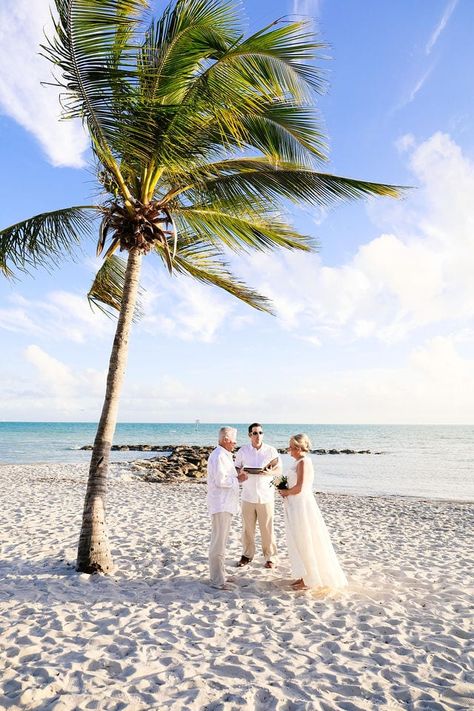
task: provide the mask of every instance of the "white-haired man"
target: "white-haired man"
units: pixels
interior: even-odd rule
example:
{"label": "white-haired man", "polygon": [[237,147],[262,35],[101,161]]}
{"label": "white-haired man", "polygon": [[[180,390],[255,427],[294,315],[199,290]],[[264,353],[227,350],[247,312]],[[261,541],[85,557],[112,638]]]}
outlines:
{"label": "white-haired man", "polygon": [[209,566],[211,586],[223,590],[230,589],[227,583],[225,575],[225,551],[233,515],[239,511],[239,482],[247,480],[247,476],[243,471],[237,475],[232,456],[232,452],[235,446],[237,438],[237,429],[229,427],[222,427],[219,431],[218,445],[209,456],[207,467],[207,476],[208,490],[207,494],[208,508],[211,519],[211,537],[209,553]]}

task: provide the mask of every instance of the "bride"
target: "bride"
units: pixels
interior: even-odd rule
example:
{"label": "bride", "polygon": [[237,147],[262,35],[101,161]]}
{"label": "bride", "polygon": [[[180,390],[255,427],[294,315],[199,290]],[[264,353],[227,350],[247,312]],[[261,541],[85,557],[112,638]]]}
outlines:
{"label": "bride", "polygon": [[288,550],[292,574],[297,578],[291,585],[296,590],[319,587],[341,588],[347,585],[347,580],[337,558],[321,513],[313,494],[313,484],[314,474],[312,461],[306,455],[312,446],[306,434],[297,434],[290,438],[289,452],[295,461],[287,474],[288,488],[278,490],[284,501],[285,520]]}

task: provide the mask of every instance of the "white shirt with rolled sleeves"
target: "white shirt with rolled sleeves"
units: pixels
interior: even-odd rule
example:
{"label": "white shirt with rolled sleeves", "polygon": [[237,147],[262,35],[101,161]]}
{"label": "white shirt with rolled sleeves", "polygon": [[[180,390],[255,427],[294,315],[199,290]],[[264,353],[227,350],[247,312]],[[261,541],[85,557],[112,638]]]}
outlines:
{"label": "white shirt with rolled sleeves", "polygon": [[[270,474],[248,475],[248,479],[242,483],[242,501],[246,501],[252,503],[270,503],[274,502],[274,487],[270,485],[273,478],[277,473],[276,471]],[[263,468],[273,459],[278,458],[280,470],[281,470],[281,460],[275,447],[262,443],[260,448],[253,447],[251,444],[241,446],[236,455],[235,466],[238,470],[242,467]]]}
{"label": "white shirt with rolled sleeves", "polygon": [[237,513],[239,509],[239,487],[236,470],[233,460],[232,453],[219,445],[213,451],[209,457],[207,465],[207,480],[208,488],[207,495],[208,509],[210,515],[217,513],[226,512],[233,514]]}

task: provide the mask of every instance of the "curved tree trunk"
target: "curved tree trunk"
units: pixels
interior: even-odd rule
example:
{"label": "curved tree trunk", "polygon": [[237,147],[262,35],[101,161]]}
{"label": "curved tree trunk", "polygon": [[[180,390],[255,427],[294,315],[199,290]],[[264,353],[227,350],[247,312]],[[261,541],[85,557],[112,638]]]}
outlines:
{"label": "curved tree trunk", "polygon": [[105,518],[105,502],[110,453],[117,420],[119,400],[127,362],[129,337],[138,291],[142,256],[137,250],[131,250],[128,258],[121,307],[111,354],[107,378],[105,398],[92,452],[83,516],[82,526],[79,541],[76,567],[79,572],[94,573],[99,572],[112,573],[114,568],[107,536]]}

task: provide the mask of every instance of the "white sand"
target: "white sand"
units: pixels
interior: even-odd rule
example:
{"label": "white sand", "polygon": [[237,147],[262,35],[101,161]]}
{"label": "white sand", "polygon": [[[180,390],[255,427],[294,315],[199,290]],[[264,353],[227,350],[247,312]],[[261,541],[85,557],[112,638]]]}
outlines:
{"label": "white sand", "polygon": [[117,573],[114,577],[78,575],[73,568],[83,502],[86,469],[85,465],[0,466],[1,517],[0,604],[0,709],[103,709],[308,710],[324,711],[473,709],[474,690],[469,669],[469,581],[473,569],[468,540],[473,529],[474,505],[468,504],[321,494],[319,501],[351,586],[345,593],[331,596],[292,592],[288,585],[289,572],[285,549],[281,500],[277,502],[277,538],[282,552],[277,570],[264,570],[260,557],[242,571],[230,568],[239,556],[240,521],[235,517],[228,557],[229,570],[238,576],[238,587],[232,592],[215,591],[207,586],[207,553],[209,526],[205,505],[205,484],[158,485],[136,481],[115,465],[108,498],[108,521]]}

